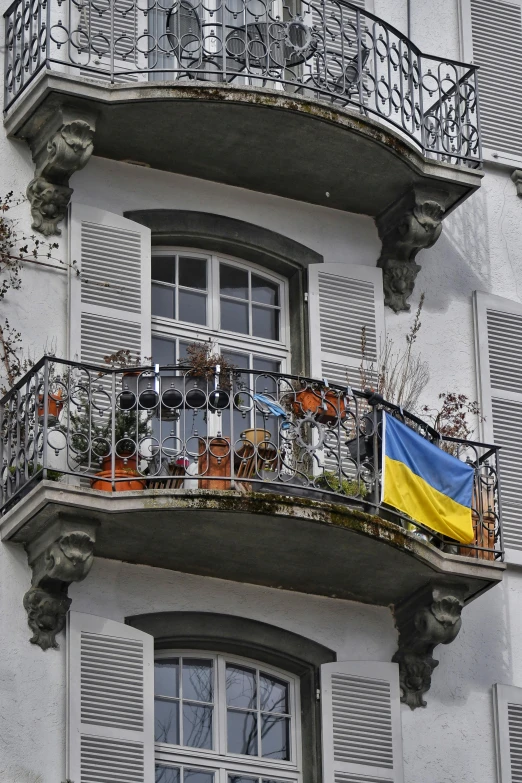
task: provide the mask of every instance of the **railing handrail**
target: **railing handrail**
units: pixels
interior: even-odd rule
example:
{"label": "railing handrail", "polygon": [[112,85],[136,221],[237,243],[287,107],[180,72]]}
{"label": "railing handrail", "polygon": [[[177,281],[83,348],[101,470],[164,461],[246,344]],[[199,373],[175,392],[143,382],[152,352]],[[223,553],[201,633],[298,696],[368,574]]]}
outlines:
{"label": "railing handrail", "polygon": [[[367,401],[370,406],[381,406],[389,410],[399,413],[401,417],[409,420],[420,427],[435,440],[457,443],[478,448],[487,448],[494,452],[499,451],[501,447],[495,444],[487,443],[448,436],[442,434],[423,419],[400,405],[387,400],[373,389],[358,390],[349,384],[330,383],[326,378],[320,379],[302,374],[294,374],[286,372],[270,372],[263,370],[236,367],[219,373],[254,375],[261,377],[266,376],[276,379],[289,380],[320,386],[342,392],[348,391],[353,396]],[[45,364],[50,362],[68,367],[95,372],[101,376],[120,375],[127,372],[132,373],[149,373],[154,374],[170,370],[186,374],[197,379],[193,365],[180,363],[161,365],[156,364],[119,366],[103,365],[58,358],[54,356],[46,354],[39,359],[7,392],[0,400],[0,405],[5,405],[14,392],[22,388],[34,374],[38,372]]]}

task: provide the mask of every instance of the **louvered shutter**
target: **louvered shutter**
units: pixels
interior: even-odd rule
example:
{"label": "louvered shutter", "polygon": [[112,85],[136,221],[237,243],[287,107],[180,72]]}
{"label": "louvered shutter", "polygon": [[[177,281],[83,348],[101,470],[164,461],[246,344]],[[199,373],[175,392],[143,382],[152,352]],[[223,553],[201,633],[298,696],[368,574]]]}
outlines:
{"label": "louvered shutter", "polygon": [[471,15],[474,64],[479,66],[479,88],[481,128],[484,146],[490,150],[520,157],[522,153],[522,105],[520,98],[522,91],[522,17],[520,0],[471,0]]}
{"label": "louvered shutter", "polygon": [[93,615],[71,612],[68,619],[68,779],[77,783],[154,783],[154,652],[153,637],[132,627]]}
{"label": "louvered shutter", "polygon": [[344,385],[360,386],[360,367],[362,359],[362,333],[364,328],[366,343],[364,358],[368,368],[376,367],[377,357],[384,335],[384,314],[382,272],[379,268],[335,263],[311,265],[309,269],[309,313],[311,344],[311,375],[315,377]]}
{"label": "louvered shutter", "polygon": [[321,696],[323,751],[323,783],[403,783],[402,744],[399,675],[398,665],[393,663],[361,662],[338,662],[321,665]]}
{"label": "louvered shutter", "polygon": [[125,218],[102,210],[75,204],[70,209],[70,260],[76,264],[80,274],[70,269],[69,325],[69,355],[71,359],[96,364],[103,363],[103,357],[122,349],[131,351],[132,356],[140,360],[151,356],[151,341],[150,268],[151,242],[149,229]]}
{"label": "louvered shutter", "polygon": [[[82,76],[110,83],[111,52],[114,52],[114,82],[118,83],[147,80],[148,74],[143,72],[149,65],[146,52],[150,45],[147,29],[152,24],[152,12],[145,14],[139,2],[126,0],[113,0],[107,3],[99,3],[92,0],[81,4],[71,3],[72,29],[78,31],[76,36],[81,48],[77,56],[77,62],[85,67],[79,69]],[[64,8],[62,13],[66,13],[67,3]],[[129,75],[128,71],[139,71]]]}
{"label": "louvered shutter", "polygon": [[[357,14],[352,8],[343,5],[335,0],[323,0],[318,3],[312,3],[308,15],[310,23],[319,33],[320,48],[318,52],[319,58],[314,58],[314,67],[324,68],[323,72],[315,75],[326,82],[326,87],[334,93],[342,93],[350,88],[350,80],[353,76],[355,66],[350,67],[351,62],[359,55],[357,36]],[[351,4],[365,10],[365,0],[350,0]],[[365,26],[365,19],[361,17],[361,28]]]}
{"label": "louvered shutter", "polygon": [[502,685],[494,685],[495,735],[496,743],[497,783],[522,783],[522,688]]}
{"label": "louvered shutter", "polygon": [[499,456],[503,539],[505,548],[520,552],[514,557],[522,562],[522,511],[519,498],[520,487],[522,480],[522,440],[521,433],[522,411],[522,305],[503,298],[477,292],[475,296],[475,312],[477,359],[480,394],[481,411],[485,420],[483,424],[483,438],[501,447]]}

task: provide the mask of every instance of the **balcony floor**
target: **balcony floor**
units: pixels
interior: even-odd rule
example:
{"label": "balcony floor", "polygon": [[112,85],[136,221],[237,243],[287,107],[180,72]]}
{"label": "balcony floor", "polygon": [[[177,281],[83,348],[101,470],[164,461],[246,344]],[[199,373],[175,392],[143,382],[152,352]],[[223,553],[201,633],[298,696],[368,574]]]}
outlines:
{"label": "balcony floor", "polygon": [[503,563],[447,554],[393,523],[345,505],[263,493],[247,495],[231,491],[165,490],[107,493],[44,481],[39,484],[1,519],[0,528],[2,540],[26,545],[61,519],[99,523],[94,554],[100,557],[224,579],[380,605],[398,604],[431,581],[465,587],[466,600],[470,601],[500,581],[505,567]]}

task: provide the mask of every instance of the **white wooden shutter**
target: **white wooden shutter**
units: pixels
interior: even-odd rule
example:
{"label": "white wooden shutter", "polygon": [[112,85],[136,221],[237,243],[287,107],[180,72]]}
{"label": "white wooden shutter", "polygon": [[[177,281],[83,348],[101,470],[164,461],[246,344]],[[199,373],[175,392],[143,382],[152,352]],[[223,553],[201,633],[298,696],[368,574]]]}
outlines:
{"label": "white wooden shutter", "polygon": [[[79,4],[71,3],[72,30],[82,31],[75,35],[83,49],[77,55],[77,62],[89,66],[80,69],[80,75],[99,81],[110,82],[111,57],[110,52],[114,50],[114,82],[119,83],[148,80],[148,74],[143,72],[148,66],[148,59],[145,53],[151,42],[146,32],[152,23],[152,12],[145,14],[140,3],[127,0],[112,0],[108,3],[100,3],[94,0]],[[131,70],[139,71],[132,74],[124,73]]]}
{"label": "white wooden shutter", "polygon": [[497,773],[497,783],[522,783],[522,688],[496,684],[494,688],[494,703]]}
{"label": "white wooden shutter", "polygon": [[474,297],[475,313],[476,349],[481,411],[485,420],[482,426],[484,439],[501,447],[499,456],[502,511],[503,546],[521,552],[516,558],[522,562],[522,511],[519,500],[519,493],[522,477],[522,305],[503,298],[477,292]]}
{"label": "white wooden shutter", "polygon": [[151,248],[150,229],[120,216],[99,209],[73,204],[70,213],[70,262],[75,262],[80,274],[70,269],[69,326],[69,357],[74,360],[98,364],[103,363],[103,357],[112,354],[121,349],[128,350],[141,360],[151,356],[151,275],[150,266]]}
{"label": "white wooden shutter", "polygon": [[323,752],[323,783],[403,783],[402,741],[399,676],[398,664],[370,662],[338,662],[321,665],[321,696]]}
{"label": "white wooden shutter", "polygon": [[93,615],[71,612],[68,618],[68,761],[67,778],[75,783],[154,783],[154,648],[152,636],[129,626]]}
{"label": "white wooden shutter", "polygon": [[[340,92],[345,85],[343,79],[343,66],[345,71],[352,59],[358,55],[358,45],[356,33],[357,27],[357,15],[354,10],[334,0],[323,0],[323,3],[311,3],[311,10],[308,14],[307,19],[312,26],[316,27],[324,41],[324,51],[319,52],[325,61],[321,64],[325,72],[318,74],[328,82],[328,88],[334,92],[338,79]],[[364,0],[350,0],[353,4],[364,10],[366,5]],[[363,32],[365,25],[365,19],[361,16],[361,27]],[[344,29],[344,34],[341,28],[341,24]]]}
{"label": "white wooden shutter", "polygon": [[384,311],[382,277],[382,270],[378,268],[337,263],[313,264],[309,268],[309,313],[311,344],[311,376],[344,385],[348,384],[356,388],[360,386],[360,367],[362,359],[362,331],[364,326],[366,339],[365,359],[367,365],[376,367],[378,353],[384,336]]}
{"label": "white wooden shutter", "polygon": [[522,17],[520,0],[471,0],[471,15],[474,64],[479,66],[479,89],[481,129],[484,147],[490,150],[520,157],[522,153],[522,104],[520,97],[522,90]]}

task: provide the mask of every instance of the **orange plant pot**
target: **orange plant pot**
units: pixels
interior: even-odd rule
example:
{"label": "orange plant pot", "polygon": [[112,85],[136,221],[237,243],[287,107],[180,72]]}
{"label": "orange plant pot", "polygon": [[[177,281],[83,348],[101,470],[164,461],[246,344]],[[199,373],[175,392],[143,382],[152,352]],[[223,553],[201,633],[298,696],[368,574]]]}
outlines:
{"label": "orange plant pot", "polygon": [[[115,471],[121,471],[135,475],[139,475],[135,469],[131,464],[136,465],[136,460],[135,455],[122,455],[124,456],[115,455]],[[112,456],[109,455],[102,458],[102,462],[101,469],[103,472],[110,471],[112,466]]]}
{"label": "orange plant pot", "polygon": [[113,491],[111,470],[103,471],[99,472],[91,481],[91,488],[109,492],[116,491],[143,490],[145,487],[145,480],[133,478],[139,475],[136,471],[131,471],[127,470],[115,470],[114,475],[114,479],[127,479],[124,481],[117,481]]}
{"label": "orange plant pot", "polygon": [[230,474],[231,476],[231,447],[229,438],[217,438],[204,439],[200,439],[199,444],[198,473],[200,474],[199,483],[199,489],[229,490],[231,487]]}
{"label": "orange plant pot", "polygon": [[[57,421],[60,414],[63,408],[64,404],[62,397],[62,390],[60,389],[54,394],[48,393],[47,398],[47,405],[48,421]],[[37,411],[39,420],[42,421],[45,415],[44,400],[44,395],[42,394],[38,396],[38,402]]]}
{"label": "orange plant pot", "polygon": [[307,389],[296,393],[294,402],[292,400],[292,408],[294,413],[297,417],[301,417],[307,413],[312,414],[317,421],[321,423],[330,423],[335,422],[338,418],[342,420],[346,417],[346,407],[344,398],[339,396],[332,391],[328,391],[322,396],[319,392],[315,392]]}

